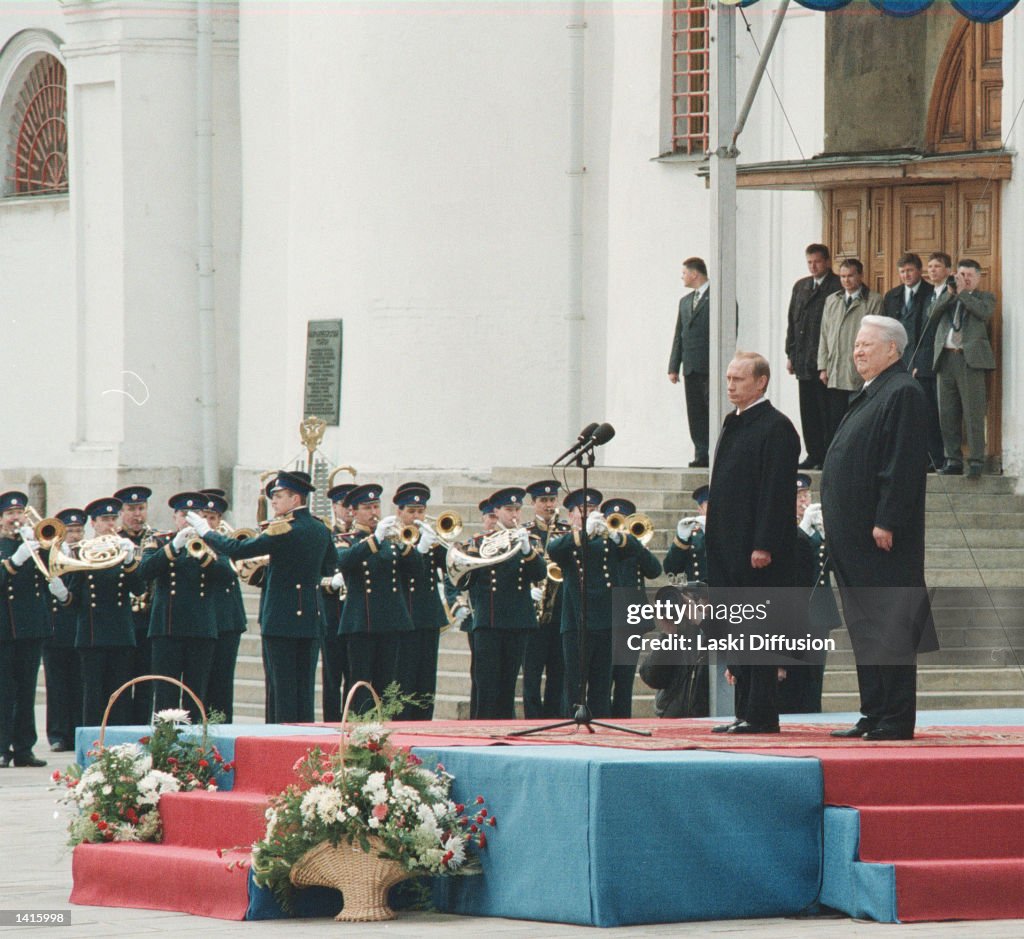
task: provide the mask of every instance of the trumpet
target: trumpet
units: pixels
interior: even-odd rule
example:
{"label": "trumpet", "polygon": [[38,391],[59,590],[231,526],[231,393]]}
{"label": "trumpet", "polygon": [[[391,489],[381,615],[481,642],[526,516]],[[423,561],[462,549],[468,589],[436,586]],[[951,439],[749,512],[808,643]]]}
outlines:
{"label": "trumpet", "polygon": [[437,516],[425,516],[426,522],[433,522],[432,532],[442,541],[451,542],[458,538],[464,527],[461,516],[455,511],[446,511]]}
{"label": "trumpet", "polygon": [[605,520],[609,531],[633,535],[645,546],[650,542],[654,533],[654,527],[649,517],[641,513],[635,513],[627,517],[621,513],[611,513]]}

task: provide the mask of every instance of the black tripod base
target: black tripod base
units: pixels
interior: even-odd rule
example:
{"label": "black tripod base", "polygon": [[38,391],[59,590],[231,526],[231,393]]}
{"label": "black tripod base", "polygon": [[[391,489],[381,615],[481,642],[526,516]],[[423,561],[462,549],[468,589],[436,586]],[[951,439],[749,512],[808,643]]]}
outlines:
{"label": "black tripod base", "polygon": [[594,733],[594,727],[600,727],[604,729],[641,736],[652,737],[652,732],[645,730],[621,726],[592,718],[589,707],[583,704],[575,705],[575,710],[573,718],[562,721],[540,726],[512,732],[507,735],[512,737],[525,736],[570,726],[583,727],[590,733]]}

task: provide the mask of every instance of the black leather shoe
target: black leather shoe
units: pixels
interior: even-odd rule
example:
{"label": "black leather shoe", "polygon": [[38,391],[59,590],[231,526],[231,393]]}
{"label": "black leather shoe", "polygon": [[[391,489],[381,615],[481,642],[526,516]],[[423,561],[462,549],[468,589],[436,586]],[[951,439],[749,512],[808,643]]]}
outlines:
{"label": "black leather shoe", "polygon": [[821,468],[821,461],[810,457],[809,457],[798,464],[798,468],[802,470],[810,469],[813,470]]}
{"label": "black leather shoe", "polygon": [[45,761],[37,758],[30,751],[27,755],[17,756],[12,757],[14,767],[41,767],[47,765]]}
{"label": "black leather shoe", "polygon": [[884,741],[911,740],[914,736],[913,730],[905,731],[891,728],[879,727],[864,733],[864,739],[870,741]]}
{"label": "black leather shoe", "polygon": [[982,477],[983,473],[983,465],[971,463],[968,467],[966,474],[967,478],[978,479]]}
{"label": "black leather shoe", "polygon": [[707,458],[703,459],[696,459],[690,462],[688,465],[689,468],[706,468],[709,466],[709,462]]}
{"label": "black leather shoe", "polygon": [[844,729],[831,731],[829,736],[840,738],[860,738],[873,729],[872,725],[863,721],[860,721],[852,727]]}
{"label": "black leather shoe", "polygon": [[780,732],[780,728],[778,723],[772,724],[755,724],[743,721],[730,728],[726,733],[733,734],[771,734]]}
{"label": "black leather shoe", "polygon": [[50,748],[52,753],[53,752],[57,753],[62,752],[67,752],[70,748],[63,742],[59,741],[52,744]]}
{"label": "black leather shoe", "polygon": [[963,475],[963,464],[954,462],[947,461],[944,466],[937,471],[939,475],[950,476],[954,476]]}
{"label": "black leather shoe", "polygon": [[740,724],[744,722],[740,720],[735,720],[728,724],[714,726],[712,729],[712,733],[727,733]]}

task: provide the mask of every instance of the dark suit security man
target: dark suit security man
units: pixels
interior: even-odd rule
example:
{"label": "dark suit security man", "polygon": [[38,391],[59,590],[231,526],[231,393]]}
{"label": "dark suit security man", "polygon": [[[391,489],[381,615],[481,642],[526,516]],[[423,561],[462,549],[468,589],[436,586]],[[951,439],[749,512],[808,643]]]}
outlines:
{"label": "dark suit security man", "polygon": [[51,635],[49,600],[50,593],[63,603],[68,601],[68,591],[58,578],[50,582],[48,593],[47,581],[32,559],[33,550],[38,551],[38,545],[25,521],[26,495],[18,490],[0,494],[0,651],[0,766],[42,766],[46,764],[31,752],[37,740],[34,709],[35,691],[44,640]]}
{"label": "dark suit security man", "polygon": [[689,431],[695,450],[695,457],[689,467],[707,467],[709,463],[709,334],[710,312],[709,285],[706,264],[700,257],[690,257],[683,262],[682,278],[684,285],[693,291],[680,299],[668,371],[669,380],[675,385],[683,375]]}
{"label": "dark suit security man", "polygon": [[188,512],[187,521],[218,554],[233,560],[269,556],[260,616],[274,705],[273,723],[314,721],[314,689],[319,639],[324,624],[320,590],[322,579],[332,577],[336,569],[330,531],[322,521],[311,515],[307,503],[308,495],[315,490],[307,473],[300,471],[281,471],[267,487],[275,517],[261,534],[253,538],[238,540],[213,532],[204,518],[196,512]]}

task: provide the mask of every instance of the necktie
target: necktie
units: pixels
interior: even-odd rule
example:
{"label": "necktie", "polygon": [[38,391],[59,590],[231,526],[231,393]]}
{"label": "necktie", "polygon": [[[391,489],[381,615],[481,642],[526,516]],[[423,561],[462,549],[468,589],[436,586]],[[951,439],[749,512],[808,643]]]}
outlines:
{"label": "necktie", "polygon": [[963,308],[961,303],[958,299],[954,312],[952,325],[953,331],[960,332],[962,328],[962,314]]}
{"label": "necktie", "polygon": [[845,308],[848,310],[850,306],[852,301],[852,297],[850,295],[846,295],[845,300]]}

